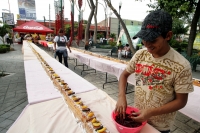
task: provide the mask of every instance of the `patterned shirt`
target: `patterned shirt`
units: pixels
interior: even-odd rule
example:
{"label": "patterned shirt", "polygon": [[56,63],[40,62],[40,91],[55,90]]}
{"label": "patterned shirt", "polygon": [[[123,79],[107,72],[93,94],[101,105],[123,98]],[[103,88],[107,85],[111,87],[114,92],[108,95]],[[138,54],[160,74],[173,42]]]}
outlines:
{"label": "patterned shirt", "polygon": [[[130,73],[135,73],[136,82],[134,98],[134,106],[139,109],[157,108],[162,106],[174,100],[175,98],[175,93],[188,93],[193,91],[191,68],[190,64],[185,58],[172,48],[168,52],[168,53],[163,56],[158,58],[154,58],[145,48],[137,51],[126,68],[126,71]],[[149,125],[150,124],[159,130],[169,130],[173,123],[175,116],[176,112],[171,112],[173,113],[164,114],[151,117],[148,121]]]}

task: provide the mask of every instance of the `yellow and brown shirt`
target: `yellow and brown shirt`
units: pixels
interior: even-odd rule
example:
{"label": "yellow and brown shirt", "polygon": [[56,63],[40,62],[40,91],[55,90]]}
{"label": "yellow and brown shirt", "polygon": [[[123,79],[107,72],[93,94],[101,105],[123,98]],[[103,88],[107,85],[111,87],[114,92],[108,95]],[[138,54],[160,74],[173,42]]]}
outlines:
{"label": "yellow and brown shirt", "polygon": [[[127,66],[126,71],[130,73],[135,73],[136,82],[134,98],[134,106],[139,109],[156,108],[160,107],[171,101],[175,100],[175,93],[188,93],[193,91],[191,68],[190,64],[185,58],[172,48],[170,48],[169,52],[163,56],[159,58],[154,58],[146,49],[142,49],[135,53],[134,57],[132,58],[130,62]],[[174,117],[176,112],[172,112],[172,113],[155,116],[152,116],[148,121],[149,125],[150,124],[159,130],[169,130],[171,125],[173,124]]]}

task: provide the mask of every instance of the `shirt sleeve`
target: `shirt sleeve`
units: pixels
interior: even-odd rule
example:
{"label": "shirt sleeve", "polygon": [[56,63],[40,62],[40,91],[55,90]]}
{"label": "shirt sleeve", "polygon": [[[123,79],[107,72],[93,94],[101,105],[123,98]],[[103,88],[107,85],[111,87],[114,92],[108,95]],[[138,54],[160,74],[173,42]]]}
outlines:
{"label": "shirt sleeve", "polygon": [[57,35],[54,39],[54,43],[55,41],[57,44],[58,39]]}
{"label": "shirt sleeve", "polygon": [[64,37],[66,41],[67,43],[68,41],[68,40],[66,36],[64,36]]}
{"label": "shirt sleeve", "polygon": [[179,73],[176,75],[174,84],[175,92],[178,93],[189,93],[193,91],[194,91],[192,77],[191,67],[189,63],[188,63],[186,67]]}

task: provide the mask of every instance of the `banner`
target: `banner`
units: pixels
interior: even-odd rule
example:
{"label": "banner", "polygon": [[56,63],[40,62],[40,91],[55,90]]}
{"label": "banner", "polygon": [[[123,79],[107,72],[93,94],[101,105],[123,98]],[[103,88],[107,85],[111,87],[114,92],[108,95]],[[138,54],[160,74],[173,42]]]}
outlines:
{"label": "banner", "polygon": [[194,49],[196,49],[200,50],[200,34],[199,32],[196,36],[193,46]]}
{"label": "banner", "polygon": [[3,23],[5,23],[9,25],[14,25],[14,14],[12,13],[8,13],[2,12]]}
{"label": "banner", "polygon": [[19,10],[20,19],[29,19],[36,20],[36,13],[35,4],[35,0],[18,0],[18,4]]}

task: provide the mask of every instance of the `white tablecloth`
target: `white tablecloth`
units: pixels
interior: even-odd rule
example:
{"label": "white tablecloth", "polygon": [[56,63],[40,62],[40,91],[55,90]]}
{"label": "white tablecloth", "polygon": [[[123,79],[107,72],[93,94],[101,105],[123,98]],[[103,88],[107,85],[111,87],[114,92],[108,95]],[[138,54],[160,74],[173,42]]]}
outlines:
{"label": "white tablecloth", "polygon": [[[40,61],[39,61],[26,41],[25,41],[23,45],[24,55],[24,64],[26,80],[26,84],[28,99],[29,104],[33,104],[53,99],[61,97],[60,96],[60,95],[55,87],[46,72],[42,66]],[[45,52],[32,43],[31,44],[31,45],[48,63],[53,69],[64,81],[68,83],[69,87],[76,93],[81,93],[86,92],[97,89],[97,87],[96,87],[66,67],[50,56]]]}
{"label": "white tablecloth", "polygon": [[74,54],[79,62],[80,62],[89,66],[90,66],[91,59],[100,59],[97,57],[86,54],[82,53],[83,54],[79,53],[74,53]]}
{"label": "white tablecloth", "polygon": [[28,60],[24,61],[25,74],[26,80],[26,87],[27,91],[28,99],[29,104],[32,104],[49,100],[60,97],[60,95],[56,89],[55,88],[52,82],[44,70],[44,69],[41,65],[41,63],[37,60]]}
{"label": "white tablecloth", "polygon": [[61,97],[57,99],[51,100],[45,102],[37,103],[39,104],[27,105],[27,106],[23,111],[19,117],[6,133],[79,133],[83,132],[79,125],[74,118],[68,108],[64,103]]}
{"label": "white tablecloth", "polygon": [[[83,132],[82,128],[80,128],[80,124],[78,124],[67,106],[64,102],[62,98],[52,100],[32,105],[28,105],[24,110],[20,116],[16,121],[10,128],[7,133],[26,132],[41,132],[45,133],[50,132],[57,132],[61,133],[65,132],[70,133],[79,133]],[[118,133],[118,132],[111,117],[111,114],[115,107],[115,101],[109,97],[106,93],[100,90],[95,90],[85,93],[77,94],[78,97],[81,97],[82,101],[93,111],[96,117],[110,132],[111,133]],[[141,133],[159,133],[158,131],[151,126],[147,124],[146,124],[142,130]]]}
{"label": "white tablecloth", "polygon": [[191,93],[189,93],[188,101],[186,106],[182,109],[181,108],[180,112],[195,120],[199,122],[200,122],[200,87],[196,86],[194,86],[194,91]]}

